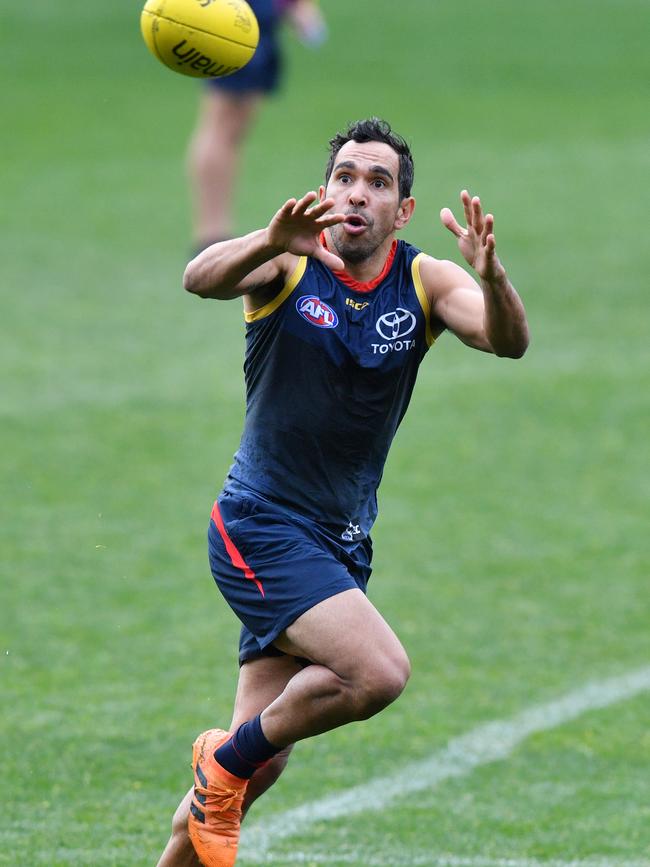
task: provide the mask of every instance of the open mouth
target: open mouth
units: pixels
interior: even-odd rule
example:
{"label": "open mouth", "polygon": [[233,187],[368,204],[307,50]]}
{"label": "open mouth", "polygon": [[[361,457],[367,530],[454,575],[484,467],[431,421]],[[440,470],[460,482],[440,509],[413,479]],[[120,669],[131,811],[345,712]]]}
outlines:
{"label": "open mouth", "polygon": [[347,214],[343,225],[347,231],[352,234],[358,234],[364,231],[368,224],[364,217],[358,214]]}

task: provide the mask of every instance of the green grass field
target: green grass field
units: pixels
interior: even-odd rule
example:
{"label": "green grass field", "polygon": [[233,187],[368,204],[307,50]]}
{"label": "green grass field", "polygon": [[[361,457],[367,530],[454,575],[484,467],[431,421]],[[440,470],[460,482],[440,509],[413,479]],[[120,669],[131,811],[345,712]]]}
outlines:
{"label": "green grass field", "polygon": [[[455,243],[436,216],[467,185],[495,212],[498,248],[528,307],[533,345],[520,363],[487,357],[443,336],[425,361],[412,406],[391,453],[380,495],[371,597],[402,638],[413,660],[414,675],[402,699],[378,717],[299,745],[286,775],[250,818],[273,829],[275,816],[439,753],[449,741],[493,720],[506,720],[582,687],[650,665],[650,473],[648,463],[650,372],[646,229],[650,152],[648,8],[644,0],[548,0],[544,3],[324,0],[332,39],[316,54],[287,39],[289,66],[285,90],[264,112],[246,149],[238,215],[241,231],[264,225],[283,199],[319,185],[329,136],[349,120],[375,113],[386,117],[413,142],[418,209],[406,237],[436,256],[458,259]],[[137,2],[3,5],[0,255],[2,338],[0,344],[2,489],[0,863],[16,866],[155,865],[176,803],[189,784],[189,747],[197,731],[229,721],[236,674],[237,624],[214,587],[206,562],[205,533],[209,510],[237,445],[243,414],[243,325],[239,303],[202,302],[183,293],[179,281],[190,247],[184,148],[194,117],[198,85],[157,65],[139,38]],[[643,691],[527,737],[501,761],[486,763],[382,808],[314,824],[274,843],[268,864],[491,867],[571,864],[650,865],[650,699]]]}

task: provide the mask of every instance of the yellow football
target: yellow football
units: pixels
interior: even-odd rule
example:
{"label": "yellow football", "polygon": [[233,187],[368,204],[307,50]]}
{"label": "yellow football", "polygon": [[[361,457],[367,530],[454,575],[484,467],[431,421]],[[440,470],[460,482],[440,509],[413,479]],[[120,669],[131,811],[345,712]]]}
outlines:
{"label": "yellow football", "polygon": [[145,43],[153,55],[170,69],[185,75],[200,78],[222,77],[237,71],[248,63],[256,50],[259,38],[258,22],[251,8],[245,0],[147,0],[141,14],[141,30]]}

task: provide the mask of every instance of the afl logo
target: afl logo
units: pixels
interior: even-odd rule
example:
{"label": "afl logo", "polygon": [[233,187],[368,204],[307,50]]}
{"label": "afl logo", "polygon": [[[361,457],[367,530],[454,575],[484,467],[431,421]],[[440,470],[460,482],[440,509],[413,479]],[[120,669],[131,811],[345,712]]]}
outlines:
{"label": "afl logo", "polygon": [[299,298],[296,303],[296,308],[299,314],[307,321],[311,324],[320,328],[335,328],[338,323],[338,317],[335,311],[315,295],[304,295]]}
{"label": "afl logo", "polygon": [[376,323],[376,329],[384,340],[395,340],[403,337],[409,334],[416,327],[416,318],[413,313],[403,308],[399,308],[381,316]]}

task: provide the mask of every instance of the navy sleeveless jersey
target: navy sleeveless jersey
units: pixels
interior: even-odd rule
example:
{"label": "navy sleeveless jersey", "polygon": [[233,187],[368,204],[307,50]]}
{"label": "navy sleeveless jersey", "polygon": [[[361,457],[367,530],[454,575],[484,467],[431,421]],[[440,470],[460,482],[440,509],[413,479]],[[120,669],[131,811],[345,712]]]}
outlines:
{"label": "navy sleeveless jersey", "polygon": [[248,489],[316,521],[339,539],[355,543],[368,535],[377,513],[376,493],[393,437],[407,408],[421,361],[432,342],[429,304],[419,276],[420,251],[402,240],[397,243],[393,263],[383,280],[369,292],[351,290],[318,260],[303,257],[277,297],[247,316],[245,372],[247,404],[244,432],[225,486],[226,490]]}

